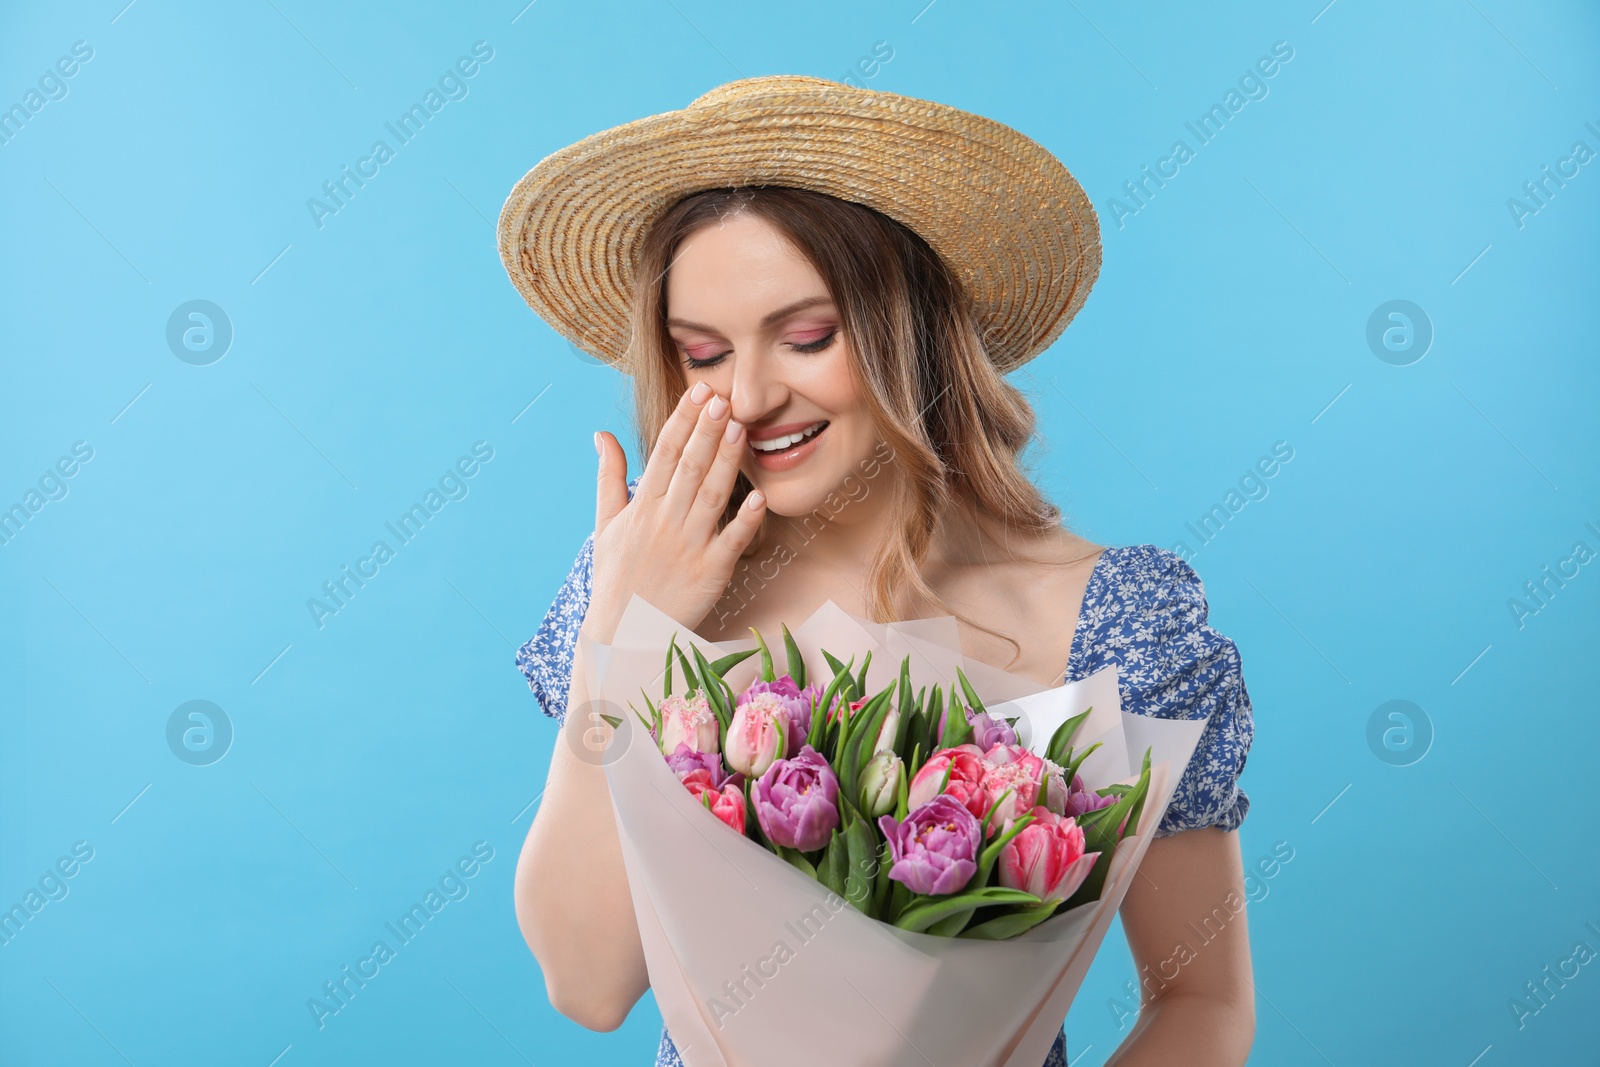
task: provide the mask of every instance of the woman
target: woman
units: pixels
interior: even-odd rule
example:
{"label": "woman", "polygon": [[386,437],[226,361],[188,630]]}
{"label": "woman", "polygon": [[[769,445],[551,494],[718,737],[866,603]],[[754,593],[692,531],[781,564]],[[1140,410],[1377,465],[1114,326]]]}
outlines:
{"label": "woman", "polygon": [[[522,181],[502,216],[502,253],[519,287],[543,316],[633,373],[644,471],[630,482],[621,444],[599,432],[596,524],[542,624],[516,658],[545,712],[563,722],[542,801],[517,865],[517,917],[557,1010],[592,1030],[615,1030],[649,985],[603,771],[584,745],[585,665],[589,643],[606,644],[635,592],[709,641],[734,640],[809,616],[825,599],[875,620],[955,614],[966,654],[1053,687],[1116,662],[1125,710],[1208,722],[1120,914],[1140,977],[1141,1011],[1110,1064],[1243,1064],[1253,1038],[1254,1012],[1238,828],[1250,803],[1237,784],[1254,730],[1237,647],[1210,627],[1200,577],[1176,555],[1150,545],[1100,547],[1074,535],[1019,467],[1019,454],[1034,435],[1033,411],[1001,373],[1046,347],[1080,305],[1099,265],[1093,216],[1065,168],[1015,131],[939,105],[810,79],[779,78],[736,81],[695,102],[707,114],[668,113],[584,141],[587,182],[572,181],[578,158],[549,159]],[[885,99],[912,134],[1004,130],[1005,150],[975,162],[958,138],[924,150],[913,173],[946,176],[946,193],[966,182],[979,219],[1003,240],[998,260],[973,268],[946,200],[918,198],[894,171],[893,133],[861,130],[862,118],[882,118]],[[637,221],[609,252],[627,267],[606,282],[568,263],[565,273],[538,237],[583,204]],[[875,178],[858,169],[845,190],[794,152],[808,136],[767,117],[800,113],[809,131],[833,125],[859,138],[836,160],[880,159]],[[672,134],[711,138],[676,166],[656,202],[616,207],[662,160],[623,162],[673,143]],[[1054,279],[1007,259],[1005,250],[1036,249],[1042,238],[1077,252]],[[1028,210],[1043,184],[1054,183],[1059,216]],[[578,313],[573,291],[614,315],[609,327]],[[664,1027],[657,1065],[683,1062]],[[761,182],[715,180],[750,176],[751,158],[765,161]],[[1067,1064],[1063,1033],[1045,1063]],[[731,117],[727,130],[707,133],[715,117]]]}

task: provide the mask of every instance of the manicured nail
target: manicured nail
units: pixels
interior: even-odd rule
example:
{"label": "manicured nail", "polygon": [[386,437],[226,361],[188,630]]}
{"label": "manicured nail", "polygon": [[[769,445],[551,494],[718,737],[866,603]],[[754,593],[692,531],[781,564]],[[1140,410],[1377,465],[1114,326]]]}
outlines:
{"label": "manicured nail", "polygon": [[597,456],[603,456],[600,434],[597,430],[593,436],[594,444]]}
{"label": "manicured nail", "polygon": [[740,423],[736,420],[730,420],[724,434],[724,441],[731,444],[737,440],[740,434],[742,427]]}
{"label": "manicured nail", "polygon": [[703,381],[695,384],[691,389],[689,393],[689,398],[692,403],[697,404],[703,403],[710,394],[712,389]]}
{"label": "manicured nail", "polygon": [[726,400],[720,396],[715,396],[709,405],[708,412],[713,419],[720,419],[728,412],[728,405]]}
{"label": "manicured nail", "polygon": [[764,494],[757,490],[753,490],[747,501],[747,506],[752,510],[757,510],[764,504],[765,500]]}

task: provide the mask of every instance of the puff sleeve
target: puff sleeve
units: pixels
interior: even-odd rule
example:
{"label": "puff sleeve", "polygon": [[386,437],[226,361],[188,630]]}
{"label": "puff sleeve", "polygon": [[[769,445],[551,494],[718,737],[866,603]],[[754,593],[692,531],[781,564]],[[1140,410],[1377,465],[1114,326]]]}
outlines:
{"label": "puff sleeve", "polygon": [[[533,636],[516,651],[515,661],[545,714],[563,723],[565,719],[578,636],[592,596],[594,534],[592,530],[583,543],[563,583]],[[640,475],[626,482],[630,501]]]}
{"label": "puff sleeve", "polygon": [[1200,576],[1179,555],[1155,546],[1143,546],[1143,565],[1133,568],[1122,591],[1130,609],[1123,615],[1111,657],[1117,663],[1124,710],[1165,718],[1206,719],[1206,725],[1155,836],[1211,826],[1236,830],[1249,810],[1249,797],[1237,785],[1253,738],[1253,717],[1237,645],[1208,624],[1208,603]]}
{"label": "puff sleeve", "polygon": [[592,531],[584,542],[567,576],[533,636],[516,651],[516,665],[525,677],[542,710],[560,723],[564,721],[578,635],[591,598],[594,536]]}

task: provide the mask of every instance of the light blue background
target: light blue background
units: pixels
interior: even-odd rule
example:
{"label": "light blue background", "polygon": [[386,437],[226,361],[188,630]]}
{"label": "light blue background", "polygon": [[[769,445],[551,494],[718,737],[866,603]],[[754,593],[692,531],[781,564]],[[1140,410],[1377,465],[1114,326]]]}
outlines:
{"label": "light blue background", "polygon": [[[1600,970],[1589,964],[1520,1029],[1507,1002],[1584,940],[1600,950],[1600,869],[1592,845],[1600,564],[1589,563],[1519,628],[1507,603],[1581,541],[1600,552],[1596,349],[1600,163],[1589,163],[1519,228],[1506,204],[1581,139],[1600,152],[1600,16],[1581,3],[1251,4],[1194,12],[1127,4],[838,3],[776,7],[711,3],[339,5],[273,0],[236,5],[110,2],[9,6],[0,26],[0,105],[10,106],[79,39],[95,54],[0,152],[5,228],[0,298],[0,504],[9,506],[80,439],[95,455],[1,552],[0,906],[10,907],[78,840],[95,855],[0,953],[0,1059],[15,1064],[652,1063],[661,1020],[647,997],[618,1033],[591,1034],[553,1012],[511,914],[511,876],[556,736],[511,661],[538,623],[593,521],[593,429],[631,440],[625,380],[576,357],[519,299],[498,263],[492,223],[514,181],[546,154],[601,128],[671,108],[736,77],[788,71],[841,79],[882,40],[894,54],[865,85],[954,104],[1016,126],[1066,161],[1101,212],[1104,271],[1085,308],[1056,346],[1014,376],[1038,402],[1041,481],[1085,537],[1170,547],[1279,440],[1295,455],[1194,559],[1216,626],[1240,645],[1257,722],[1241,845],[1248,863],[1285,841],[1295,851],[1250,911],[1262,1063],[1573,1063],[1596,1048]],[[495,854],[454,901],[320,1031],[305,1005],[480,840]],[[305,606],[479,440],[494,459],[322,629]],[[495,50],[467,87],[320,229],[305,202],[351,164],[477,40]],[[1158,158],[1278,40],[1295,56],[1121,229],[1111,201]],[[1098,1065],[1127,1033],[1112,1004],[1135,974],[1119,928],[1110,935],[1067,1022],[1071,1054]],[[164,733],[173,709],[194,698],[218,703],[236,731],[225,759],[201,768],[175,759]],[[1390,366],[1366,346],[1367,317],[1392,298],[1425,308],[1437,335],[1419,363]],[[193,367],[166,347],[167,318],[193,298],[224,307],[236,336],[220,362]],[[1392,767],[1368,748],[1367,719],[1394,698],[1420,705],[1435,735],[1421,762]]]}

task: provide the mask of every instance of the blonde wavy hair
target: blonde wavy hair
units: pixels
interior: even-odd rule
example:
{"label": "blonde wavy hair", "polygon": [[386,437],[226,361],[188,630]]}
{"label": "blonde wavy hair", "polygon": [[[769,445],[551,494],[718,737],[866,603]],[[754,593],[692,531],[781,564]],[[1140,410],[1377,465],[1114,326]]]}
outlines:
{"label": "blonde wavy hair", "polygon": [[[838,310],[876,432],[889,447],[897,470],[891,528],[869,570],[866,597],[869,618],[881,622],[893,620],[907,590],[982,631],[1020,648],[1015,640],[949,608],[920,573],[938,523],[953,516],[981,525],[983,519],[1025,535],[1040,535],[1062,525],[1061,514],[1023,470],[1019,455],[1035,434],[1035,414],[1025,395],[1002,377],[988,357],[965,289],[934,250],[912,230],[869,207],[811,191],[776,185],[706,190],[683,198],[658,218],[645,237],[636,268],[626,365],[632,374],[639,450],[646,459],[688,382],[666,323],[666,274],[681,244],[699,228],[746,213],[761,217],[787,237],[820,274]],[[730,520],[753,485],[741,471],[719,527]],[[773,530],[770,512],[744,558],[763,551]],[[826,525],[829,516],[819,510],[804,518]]]}

